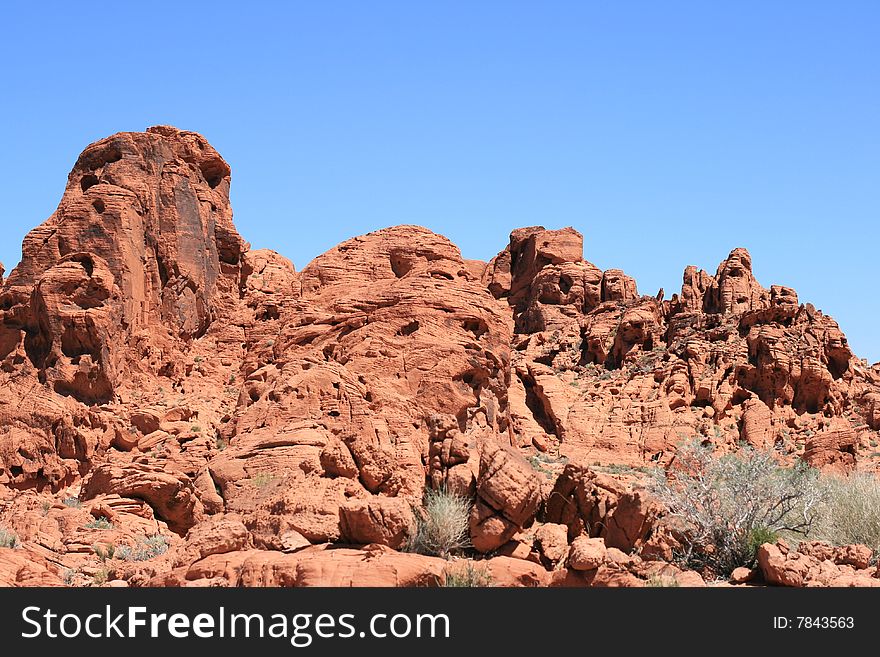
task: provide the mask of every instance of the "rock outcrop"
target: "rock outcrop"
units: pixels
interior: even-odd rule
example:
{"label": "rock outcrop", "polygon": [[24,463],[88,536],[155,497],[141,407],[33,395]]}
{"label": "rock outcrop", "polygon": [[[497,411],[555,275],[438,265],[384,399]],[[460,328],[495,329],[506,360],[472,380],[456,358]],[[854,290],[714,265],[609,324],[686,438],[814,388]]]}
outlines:
{"label": "rock outcrop", "polygon": [[[702,578],[657,559],[668,552],[656,530],[663,511],[640,484],[644,468],[667,465],[679,441],[695,436],[724,450],[743,442],[835,472],[874,471],[880,418],[880,369],[855,358],[837,324],[784,286],[761,287],[746,249],[734,249],[713,275],[688,266],[678,295],[641,296],[635,280],[619,269],[602,270],[584,259],[582,235],[573,229],[518,228],[491,263],[465,260],[452,242],[420,226],[397,226],[349,239],[299,270],[275,251],[251,250],[232,225],[229,166],[202,136],[162,125],[140,133],[121,133],[92,144],[78,157],[56,213],[25,237],[21,262],[8,274],[0,265],[0,526],[12,547],[0,545],[0,585],[437,585],[453,572],[455,563],[402,551],[412,537],[424,490],[444,488],[473,502],[467,528],[474,556],[498,585],[639,586],[663,577],[682,585],[702,585]],[[841,577],[866,575],[860,549],[829,553],[814,545],[787,552],[777,546],[762,547],[760,571],[766,583],[830,583],[832,562]]]}
{"label": "rock outcrop", "polygon": [[783,540],[774,544],[766,543],[758,549],[758,570],[766,584],[789,587],[880,587],[877,568],[872,565],[872,551],[865,545],[853,545],[833,547],[829,544],[816,541],[801,543],[797,550],[792,550]]}

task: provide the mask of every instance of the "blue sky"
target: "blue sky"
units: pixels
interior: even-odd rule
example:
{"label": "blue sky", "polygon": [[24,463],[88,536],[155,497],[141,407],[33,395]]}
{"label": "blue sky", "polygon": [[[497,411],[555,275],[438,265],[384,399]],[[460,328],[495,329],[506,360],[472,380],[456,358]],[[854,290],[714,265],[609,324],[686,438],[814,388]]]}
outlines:
{"label": "blue sky", "polygon": [[678,291],[684,266],[692,263],[710,270],[736,245],[750,248],[760,282],[785,284],[838,320],[858,355],[880,361],[876,298],[880,281],[880,3],[871,0],[691,2],[681,0],[612,2],[437,1],[351,2],[228,3],[216,2],[80,3],[20,3],[6,6],[0,33],[0,138],[0,210],[3,232],[0,259],[10,269],[20,256],[21,237],[55,210],[74,159],[89,142],[119,131],[166,123],[203,133],[233,166],[232,195],[237,227],[254,246],[275,248],[301,269],[310,259],[348,237],[398,223],[419,223],[448,236],[471,258],[488,259],[505,246],[510,229],[525,225],[574,226],[584,234],[586,257],[603,268],[620,267],[635,276],[643,293]]}

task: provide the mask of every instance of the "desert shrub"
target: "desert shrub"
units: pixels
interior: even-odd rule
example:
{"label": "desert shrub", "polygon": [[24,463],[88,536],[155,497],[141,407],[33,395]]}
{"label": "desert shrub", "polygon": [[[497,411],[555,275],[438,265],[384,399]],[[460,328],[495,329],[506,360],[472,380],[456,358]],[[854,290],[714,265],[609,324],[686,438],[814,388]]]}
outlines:
{"label": "desert shrub", "polygon": [[537,455],[533,455],[528,457],[528,461],[534,470],[544,475],[548,479],[552,478],[554,474],[553,471],[545,467],[546,461],[541,460]]}
{"label": "desert shrub", "polygon": [[82,503],[77,497],[71,496],[64,499],[63,502],[64,505],[71,508],[82,508]]}
{"label": "desert shrub", "polygon": [[268,473],[261,472],[256,474],[250,478],[250,482],[254,487],[259,488],[266,488],[274,482],[275,478]]}
{"label": "desert shrub", "polygon": [[96,518],[86,523],[85,528],[94,529],[100,529],[104,530],[113,528],[113,524],[108,518],[104,517],[99,517],[101,518]]}
{"label": "desert shrub", "polygon": [[0,548],[16,548],[19,544],[18,536],[14,533],[4,528],[0,527]]}
{"label": "desert shrub", "polygon": [[824,500],[820,507],[817,522],[811,534],[812,537],[828,541],[836,545],[859,543],[865,544],[876,552],[880,551],[880,482],[875,475],[864,473],[854,473],[848,476],[823,476],[822,483],[825,491]]}
{"label": "desert shrub", "polygon": [[106,545],[96,544],[92,546],[96,555],[101,561],[105,561],[114,558],[116,550],[116,546],[112,544]]}
{"label": "desert shrub", "polygon": [[483,588],[492,586],[493,580],[490,572],[486,568],[477,566],[472,560],[467,560],[464,565],[446,571],[444,583],[445,587]]}
{"label": "desert shrub", "polygon": [[447,558],[452,554],[469,546],[469,517],[472,504],[469,499],[441,487],[440,489],[426,489],[422,507],[415,510],[416,524],[410,539],[409,550],[422,554]]}
{"label": "desert shrub", "polygon": [[675,556],[688,568],[706,569],[722,576],[728,575],[738,566],[754,566],[757,547],[782,532],[805,535],[814,524],[824,493],[818,479],[818,472],[800,461],[793,467],[782,467],[771,453],[744,446],[736,453],[720,455],[694,441],[680,445],[670,469],[654,477],[652,490],[668,510],[680,547]]}
{"label": "desert shrub", "polygon": [[680,587],[680,583],[674,577],[659,575],[653,575],[645,583],[645,587],[658,588],[676,588]]}
{"label": "desert shrub", "polygon": [[157,535],[139,537],[136,546],[121,546],[115,549],[115,554],[116,558],[127,561],[145,561],[160,555],[166,552],[168,548],[168,544],[165,536]]}
{"label": "desert shrub", "polygon": [[92,586],[101,586],[107,582],[110,576],[111,572],[108,568],[102,567],[95,571],[93,577]]}
{"label": "desert shrub", "polygon": [[766,527],[760,525],[752,528],[747,539],[747,554],[752,555],[756,555],[759,547],[765,543],[775,543],[780,537],[779,532],[774,531]]}

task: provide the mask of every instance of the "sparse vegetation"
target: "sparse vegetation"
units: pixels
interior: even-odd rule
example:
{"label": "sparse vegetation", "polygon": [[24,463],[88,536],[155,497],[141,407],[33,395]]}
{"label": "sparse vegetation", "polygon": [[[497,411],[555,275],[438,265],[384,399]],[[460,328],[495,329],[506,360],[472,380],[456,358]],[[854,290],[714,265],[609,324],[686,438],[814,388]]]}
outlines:
{"label": "sparse vegetation", "polygon": [[644,586],[654,588],[676,588],[680,587],[680,583],[673,577],[660,575],[652,575],[646,582]]}
{"label": "sparse vegetation", "polygon": [[99,517],[101,518],[96,518],[86,523],[85,528],[94,529],[98,529],[105,530],[113,528],[113,524],[108,518],[104,517]]}
{"label": "sparse vegetation", "polygon": [[771,453],[744,446],[736,453],[720,455],[694,441],[680,445],[672,469],[655,476],[652,489],[670,512],[681,549],[676,556],[683,565],[725,576],[738,566],[751,567],[754,563],[757,546],[783,532],[806,535],[816,522],[824,494],[816,471],[801,462],[790,468],[782,467]]}
{"label": "sparse vegetation", "polygon": [[545,477],[550,478],[553,476],[553,471],[543,466],[546,462],[541,460],[537,455],[533,455],[528,457],[528,461],[534,470],[540,473],[545,475]]}
{"label": "sparse vegetation", "polygon": [[862,473],[854,473],[848,476],[829,476],[823,477],[822,483],[825,490],[824,501],[819,510],[819,517],[811,536],[838,545],[857,543],[865,544],[876,552],[880,552],[880,482],[874,474]]}
{"label": "sparse vegetation", "polygon": [[94,586],[101,586],[106,583],[109,578],[110,574],[110,570],[106,567],[102,567],[97,570],[94,574],[92,584]]}
{"label": "sparse vegetation", "polygon": [[599,469],[603,470],[610,474],[628,474],[632,473],[636,469],[631,466],[624,464],[609,464],[604,466],[599,466],[598,470]]}
{"label": "sparse vegetation", "polygon": [[454,493],[444,488],[436,489],[429,489],[425,491],[422,507],[415,510],[416,524],[411,537],[409,548],[412,552],[445,558],[470,546],[469,535],[469,517],[472,505],[468,498]]}
{"label": "sparse vegetation", "polygon": [[197,425],[198,424],[193,424],[190,428],[191,432],[196,433],[201,433],[202,429],[201,426]]}
{"label": "sparse vegetation", "polygon": [[265,488],[271,484],[274,480],[274,477],[267,473],[262,472],[257,474],[250,478],[250,482],[254,487],[259,488]]}
{"label": "sparse vegetation", "polygon": [[2,527],[0,527],[0,548],[16,548],[20,543],[17,535],[13,532]]}
{"label": "sparse vegetation", "polygon": [[568,458],[562,455],[555,455],[538,452],[526,458],[534,470],[544,475],[546,478],[551,479],[557,475],[554,471],[546,466],[550,464],[564,464],[568,462]]}
{"label": "sparse vegetation", "polygon": [[168,543],[164,536],[156,534],[151,536],[143,536],[138,538],[136,546],[121,546],[115,549],[115,554],[116,558],[127,561],[144,561],[158,556],[166,552],[168,548]]}
{"label": "sparse vegetation", "polygon": [[113,559],[115,555],[116,550],[115,545],[109,544],[110,545],[93,544],[93,549],[97,557],[102,561]]}
{"label": "sparse vegetation", "polygon": [[609,464],[603,464],[600,462],[595,462],[592,467],[596,470],[609,474],[619,475],[623,475],[639,473],[646,474],[653,474],[655,469],[648,466],[635,466],[624,464],[613,463]]}
{"label": "sparse vegetation", "polygon": [[82,503],[77,497],[71,496],[66,498],[61,502],[66,506],[72,508],[82,508]]}
{"label": "sparse vegetation", "polygon": [[444,587],[483,588],[493,586],[493,580],[491,574],[487,568],[478,566],[471,560],[467,560],[464,565],[445,571]]}

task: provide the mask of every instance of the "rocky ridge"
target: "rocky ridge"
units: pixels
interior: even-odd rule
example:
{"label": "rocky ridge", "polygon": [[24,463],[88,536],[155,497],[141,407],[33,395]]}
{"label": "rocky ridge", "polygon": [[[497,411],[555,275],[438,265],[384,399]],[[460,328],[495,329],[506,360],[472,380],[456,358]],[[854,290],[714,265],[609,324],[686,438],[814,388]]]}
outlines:
{"label": "rocky ridge", "polygon": [[[444,486],[474,499],[469,538],[497,583],[512,585],[641,585],[657,576],[696,586],[702,579],[662,561],[668,550],[656,528],[660,510],[638,483],[641,469],[668,464],[679,441],[696,436],[725,450],[743,441],[832,471],[876,470],[880,424],[880,369],[854,357],[838,324],[784,286],[762,287],[754,278],[749,252],[736,248],[713,275],[688,266],[680,294],[640,296],[635,281],[618,269],[603,271],[583,258],[583,238],[575,229],[517,228],[505,249],[489,263],[466,260],[449,240],[418,226],[397,226],[348,240],[298,270],[277,252],[250,249],[234,228],[229,200],[230,167],[202,136],[162,125],[141,133],[121,133],[90,145],[76,161],[57,211],[24,239],[21,262],[0,284],[0,522],[22,545],[0,549],[0,585],[426,585],[439,583],[454,562],[402,552],[424,488]],[[759,570],[770,583],[834,582],[828,562],[863,583],[875,576],[872,567],[811,544],[794,551],[784,545],[764,547]],[[794,561],[811,563],[799,579],[786,574]]]}

